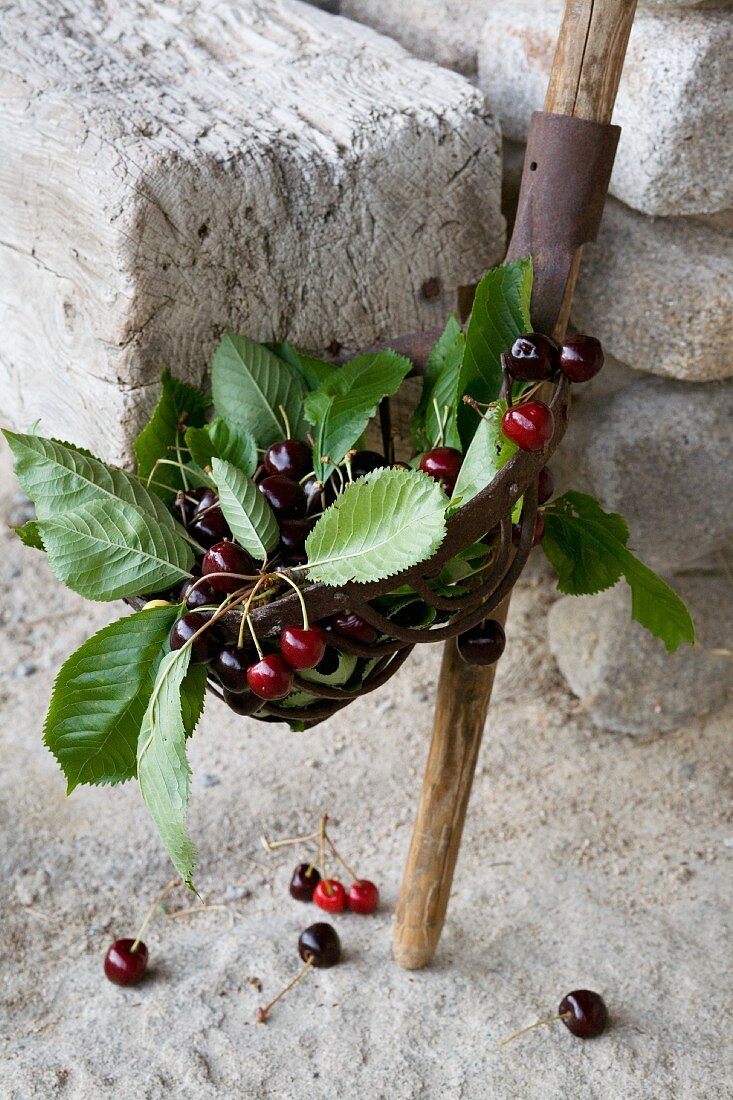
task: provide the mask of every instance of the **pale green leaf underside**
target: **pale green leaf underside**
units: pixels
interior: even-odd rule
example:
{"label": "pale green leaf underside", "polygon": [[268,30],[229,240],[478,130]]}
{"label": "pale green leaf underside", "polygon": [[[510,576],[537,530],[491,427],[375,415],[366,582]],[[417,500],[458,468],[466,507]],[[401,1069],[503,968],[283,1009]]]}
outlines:
{"label": "pale green leaf underside", "polygon": [[137,770],[142,795],[166,849],[179,875],[190,886],[196,859],[196,849],[186,833],[185,819],[190,791],[191,774],[186,755],[186,732],[181,705],[181,689],[190,661],[190,647],[167,654],[160,665],[154,689],[143,719],[138,743]]}
{"label": "pale green leaf underside", "polygon": [[279,530],[275,516],[262,493],[248,476],[229,463],[214,457],[212,462],[213,478],[219,492],[219,498],[222,511],[237,541],[258,561],[263,561],[267,554],[275,549],[279,541]]}
{"label": "pale green leaf underside", "polygon": [[306,541],[310,576],[329,585],[339,585],[349,581],[372,582],[392,576],[431,556],[445,537],[445,511],[448,501],[438,484],[422,472],[384,467],[353,483],[321,517]]}
{"label": "pale green leaf underside", "polygon": [[140,611],[105,627],[90,638],[66,660],[56,678],[44,729],[44,741],[57,760],[68,781],[68,794],[79,784],[108,784],[122,782],[135,776],[138,735],[153,686],[152,674],[180,608],[173,606]]}
{"label": "pale green leaf underside", "polygon": [[507,406],[505,401],[501,401],[488,410],[485,417],[478,420],[476,430],[465,456],[454,487],[453,496],[460,499],[462,507],[488,485],[517,451],[517,446],[503,435],[501,428],[501,420]]}
{"label": "pale green leaf underside", "polygon": [[260,446],[265,447],[285,437],[285,429],[279,407],[284,407],[290,426],[291,435],[305,439],[305,428],[302,417],[306,386],[299,372],[263,346],[241,335],[229,334],[222,339],[215,351],[212,364],[212,391],[216,414],[231,423],[243,426],[252,433]]}
{"label": "pale green leaf underside", "polygon": [[95,500],[81,505],[72,511],[38,522],[39,532],[46,548],[51,569],[64,584],[88,599],[104,601],[166,589],[188,577],[194,559],[190,545],[174,531],[157,523],[151,516],[134,505],[120,501]]}

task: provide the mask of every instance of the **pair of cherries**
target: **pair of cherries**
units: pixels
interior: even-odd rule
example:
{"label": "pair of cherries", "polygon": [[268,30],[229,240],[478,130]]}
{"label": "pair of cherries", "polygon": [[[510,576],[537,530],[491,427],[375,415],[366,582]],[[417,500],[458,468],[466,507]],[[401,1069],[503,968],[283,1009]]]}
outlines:
{"label": "pair of cherries", "polygon": [[298,901],[312,902],[325,911],[333,913],[343,912],[346,908],[358,914],[368,915],[374,912],[379,904],[379,892],[377,886],[368,879],[355,879],[347,892],[340,880],[332,878],[323,879],[314,864],[301,863],[296,866],[289,888],[291,896]]}

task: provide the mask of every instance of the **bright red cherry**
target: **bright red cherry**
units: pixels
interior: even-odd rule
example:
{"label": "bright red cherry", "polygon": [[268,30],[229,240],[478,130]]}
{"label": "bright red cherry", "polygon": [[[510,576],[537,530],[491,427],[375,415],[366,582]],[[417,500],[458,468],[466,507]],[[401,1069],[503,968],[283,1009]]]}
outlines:
{"label": "bright red cherry", "polygon": [[538,505],[543,505],[551,498],[554,492],[554,477],[549,467],[545,466],[539,471],[538,482]]}
{"label": "bright red cherry", "polygon": [[[170,633],[170,650],[179,650],[203,627],[209,622],[209,614],[195,611],[184,615],[174,623]],[[210,627],[199,635],[191,645],[191,662],[197,664],[207,663],[212,658],[214,638]]]}
{"label": "bright red cherry", "polygon": [[333,879],[326,879],[317,884],[313,893],[313,901],[323,910],[334,913],[341,912],[346,908],[347,900],[346,890],[340,881]]}
{"label": "bright red cherry", "polygon": [[571,383],[578,383],[588,381],[600,371],[604,362],[604,355],[601,344],[595,337],[579,334],[567,338],[560,349],[559,358],[560,370]]}
{"label": "bright red cherry", "polygon": [[309,864],[302,863],[297,865],[293,873],[289,889],[291,896],[296,900],[307,902],[312,902],[314,890],[321,881],[319,870]]}
{"label": "bright red cherry", "polygon": [[293,682],[293,671],[286,663],[281,654],[276,653],[264,656],[261,660],[249,667],[247,671],[247,680],[251,691],[262,699],[273,700],[284,698],[292,690]]}
{"label": "bright red cherry", "polygon": [[290,666],[295,669],[311,669],[316,667],[324,656],[326,645],[326,634],[319,626],[312,626],[307,629],[295,627],[287,627],[283,629],[280,639],[280,647],[282,655]]}
{"label": "bright red cherry", "polygon": [[505,436],[514,442],[520,449],[528,451],[541,451],[552,438],[554,428],[554,419],[551,410],[545,403],[538,401],[530,401],[510,408],[502,416],[502,430]]}
{"label": "bright red cherry", "polygon": [[272,475],[281,475],[293,480],[298,481],[310,472],[313,468],[312,450],[306,443],[295,439],[288,439],[271,444],[265,453],[264,464],[268,473]]}
{"label": "bright red cherry", "polygon": [[500,658],[504,651],[506,639],[504,630],[500,623],[492,619],[488,619],[458,636],[457,641],[458,652],[466,664],[486,666],[494,664]]}
{"label": "bright red cherry", "polygon": [[131,949],[135,943],[134,939],[124,938],[116,941],[109,947],[104,960],[104,971],[106,976],[111,982],[123,986],[132,986],[140,982],[146,970],[148,961],[148,949],[142,941],[138,943],[134,953]]}
{"label": "bright red cherry", "polygon": [[454,448],[448,447],[437,447],[423,455],[420,461],[420,469],[439,482],[447,493],[451,493],[455,484],[463,459],[461,452]]}
{"label": "bright red cherry", "polygon": [[287,519],[294,518],[301,518],[305,516],[308,501],[304,490],[298,482],[282,475],[272,475],[265,478],[258,487],[265,497],[273,511],[279,518]]}
{"label": "bright red cherry", "polygon": [[566,995],[562,1000],[558,1008],[558,1015],[563,1018],[563,1022],[570,1032],[577,1037],[587,1039],[596,1037],[604,1031],[608,1023],[608,1013],[605,1003],[599,994],[589,990],[576,990]]}
{"label": "bright red cherry", "polygon": [[331,617],[330,624],[334,632],[346,638],[368,645],[376,641],[379,632],[372,625],[358,615],[352,612],[342,612]]}
{"label": "bright red cherry", "polygon": [[210,584],[216,591],[225,592],[233,592],[242,587],[244,583],[242,576],[252,576],[255,568],[253,560],[246,550],[232,542],[221,541],[208,549],[203,559],[202,570],[204,576],[219,574],[211,577]]}
{"label": "bright red cherry", "polygon": [[550,379],[555,374],[558,364],[558,348],[554,341],[540,333],[528,333],[519,336],[512,345],[510,350],[505,356],[506,365],[513,379],[530,381]]}
{"label": "bright red cherry", "polygon": [[366,915],[373,913],[379,905],[379,892],[377,886],[369,880],[361,879],[352,883],[348,892],[348,907],[355,913]]}

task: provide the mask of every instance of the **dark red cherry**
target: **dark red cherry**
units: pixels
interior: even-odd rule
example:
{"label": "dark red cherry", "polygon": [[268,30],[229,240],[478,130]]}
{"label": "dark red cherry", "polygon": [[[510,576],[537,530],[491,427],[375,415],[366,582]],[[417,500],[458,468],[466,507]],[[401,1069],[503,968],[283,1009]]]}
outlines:
{"label": "dark red cherry", "polygon": [[246,645],[241,647],[234,645],[226,645],[213,658],[212,667],[224,688],[231,693],[249,692],[247,677],[247,669],[259,658],[253,646]]}
{"label": "dark red cherry", "polygon": [[276,653],[267,655],[255,664],[251,665],[247,671],[247,679],[251,691],[262,699],[273,700],[284,698],[292,690],[293,682],[293,671],[287,664],[281,654]]}
{"label": "dark red cherry", "polygon": [[283,519],[280,523],[280,552],[285,556],[302,554],[306,540],[315,523],[315,519]]}
{"label": "dark red cherry", "polygon": [[141,980],[147,967],[148,959],[148,949],[142,941],[138,943],[134,953],[131,949],[135,943],[134,939],[124,938],[116,941],[109,947],[104,960],[104,971],[106,976],[111,982],[123,986],[130,986],[138,984]]}
{"label": "dark red cherry", "polygon": [[291,896],[295,899],[304,902],[311,902],[314,890],[321,880],[320,872],[314,867],[306,863],[302,863],[297,865],[293,873],[289,888]]}
{"label": "dark red cherry", "polygon": [[298,942],[298,949],[301,959],[305,962],[311,962],[313,966],[321,968],[329,968],[340,962],[341,952],[340,938],[332,926],[324,922],[318,922],[305,929],[300,935]]}
{"label": "dark red cherry", "polygon": [[352,480],[355,480],[372,472],[376,469],[386,467],[388,464],[385,457],[374,451],[368,450],[362,450],[354,453],[351,457],[349,465],[350,465]]}
{"label": "dark red cherry", "polygon": [[605,1030],[608,1024],[608,1013],[605,1003],[599,994],[589,990],[581,989],[567,994],[562,1000],[558,1008],[558,1015],[563,1016],[563,1023],[574,1036],[584,1039],[597,1037]]}
{"label": "dark red cherry", "polygon": [[182,490],[177,493],[172,505],[173,512],[182,524],[187,528],[190,523],[198,506],[207,490],[203,487],[197,487],[186,490]]}
{"label": "dark red cherry", "polygon": [[486,666],[491,665],[498,661],[504,651],[506,638],[503,627],[495,620],[487,619],[482,623],[458,636],[457,641],[458,652],[466,664]]}
{"label": "dark red cherry", "polygon": [[358,615],[352,612],[342,612],[331,617],[330,624],[335,633],[345,638],[350,639],[366,645],[372,644],[378,638],[378,630]]}
{"label": "dark red cherry", "polygon": [[184,582],[179,592],[178,598],[180,602],[185,602],[188,609],[193,610],[206,606],[218,606],[222,599],[217,595],[209,582],[194,578]]}
{"label": "dark red cherry", "polygon": [[560,348],[559,359],[560,370],[571,383],[579,383],[588,381],[600,371],[604,362],[604,354],[601,344],[595,337],[579,334],[567,338]]}
{"label": "dark red cherry", "polygon": [[[541,512],[537,512],[535,519],[535,524],[532,545],[534,547],[540,544],[544,536],[545,530],[545,521]],[[522,528],[520,524],[512,524],[512,541],[514,545],[518,547],[520,543]]]}
{"label": "dark red cherry", "polygon": [[223,694],[225,703],[236,713],[241,716],[247,716],[255,714],[263,705],[263,700],[248,689],[243,692],[239,692],[235,693],[224,689]]}
{"label": "dark red cherry", "polygon": [[231,536],[231,531],[224,517],[218,501],[218,496],[213,490],[207,489],[204,493],[191,522],[189,529],[194,538],[204,547],[209,547]]}
{"label": "dark red cherry", "polygon": [[288,439],[272,444],[265,453],[264,465],[268,473],[272,475],[281,475],[297,481],[301,479],[313,469],[313,462],[312,449],[304,442],[294,439]]}
{"label": "dark red cherry", "polygon": [[364,915],[372,914],[379,906],[379,891],[375,884],[369,880],[361,879],[352,883],[348,892],[348,906],[353,912]]}
{"label": "dark red cherry", "polygon": [[545,466],[539,471],[538,482],[538,505],[542,505],[549,501],[554,492],[554,477],[549,467]]}
{"label": "dark red cherry", "polygon": [[305,516],[307,505],[306,493],[299,483],[281,475],[270,475],[260,483],[259,489],[265,497],[276,516],[283,519],[298,518]]}
{"label": "dark red cherry", "polygon": [[546,380],[552,378],[558,368],[558,348],[554,341],[540,333],[527,333],[516,338],[505,358],[507,367],[512,377],[517,380]]}
{"label": "dark red cherry", "polygon": [[311,626],[307,629],[295,627],[287,627],[283,629],[280,639],[280,651],[287,662],[293,669],[311,669],[316,667],[324,656],[326,645],[326,634],[319,626]]}
{"label": "dark red cherry", "polygon": [[[170,650],[178,650],[203,627],[209,622],[210,615],[195,611],[184,615],[174,623],[170,633]],[[212,633],[212,628],[207,628],[192,644],[191,662],[200,664],[207,663],[213,655],[215,640]]]}
{"label": "dark red cherry", "polygon": [[531,401],[509,408],[502,417],[502,430],[505,436],[514,442],[521,450],[532,451],[541,451],[552,438],[554,427],[554,419],[551,410],[545,403],[538,401]]}
{"label": "dark red cherry", "polygon": [[461,452],[454,448],[446,447],[437,447],[423,455],[420,461],[420,469],[439,482],[448,494],[452,493],[463,459]]}
{"label": "dark red cherry", "polygon": [[222,541],[209,548],[204,556],[202,564],[202,572],[204,576],[209,576],[211,585],[216,591],[225,592],[233,592],[242,587],[245,582],[242,577],[252,577],[255,570],[254,562],[249,553],[235,543],[227,541]]}

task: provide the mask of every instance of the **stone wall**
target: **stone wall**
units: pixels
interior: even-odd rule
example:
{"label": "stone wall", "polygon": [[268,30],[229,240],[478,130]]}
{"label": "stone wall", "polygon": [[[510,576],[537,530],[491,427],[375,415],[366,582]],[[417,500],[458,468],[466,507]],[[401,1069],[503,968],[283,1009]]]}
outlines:
{"label": "stone wall", "polygon": [[[700,648],[667,658],[661,646],[630,622],[628,596],[622,587],[595,599],[561,598],[549,618],[550,642],[562,672],[600,726],[636,733],[668,729],[724,698],[732,681],[733,576],[728,549],[733,543],[733,297],[733,96],[733,16],[730,3],[699,4],[641,2],[631,36],[614,119],[624,127],[599,240],[586,248],[571,317],[572,325],[600,336],[610,359],[604,372],[577,397],[570,430],[553,464],[559,484],[588,490],[627,517],[637,551],[687,597],[698,628]],[[512,218],[530,113],[542,106],[563,7],[557,0],[425,0],[342,0],[341,11],[397,37],[408,49],[468,73],[485,92],[505,136],[505,213]]]}

